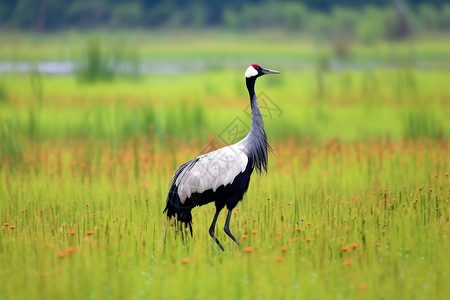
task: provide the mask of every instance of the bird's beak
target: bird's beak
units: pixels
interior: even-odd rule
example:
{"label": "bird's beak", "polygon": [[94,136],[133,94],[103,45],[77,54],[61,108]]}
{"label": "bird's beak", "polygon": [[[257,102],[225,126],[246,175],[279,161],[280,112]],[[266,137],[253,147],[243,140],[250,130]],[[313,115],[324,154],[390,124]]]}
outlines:
{"label": "bird's beak", "polygon": [[281,72],[273,70],[262,68],[261,67],[263,74],[281,74]]}

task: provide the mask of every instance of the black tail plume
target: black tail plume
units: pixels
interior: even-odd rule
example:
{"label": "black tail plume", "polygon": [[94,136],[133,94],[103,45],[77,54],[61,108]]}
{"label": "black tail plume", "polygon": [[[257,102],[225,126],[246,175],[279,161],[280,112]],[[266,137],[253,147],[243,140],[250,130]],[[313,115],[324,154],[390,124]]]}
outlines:
{"label": "black tail plume", "polygon": [[183,229],[189,227],[190,232],[192,237],[193,232],[192,231],[192,220],[191,207],[183,207],[183,206],[178,195],[177,188],[174,183],[171,187],[167,197],[165,210],[163,212],[167,214],[168,219],[171,219],[175,217],[178,225],[177,228]]}

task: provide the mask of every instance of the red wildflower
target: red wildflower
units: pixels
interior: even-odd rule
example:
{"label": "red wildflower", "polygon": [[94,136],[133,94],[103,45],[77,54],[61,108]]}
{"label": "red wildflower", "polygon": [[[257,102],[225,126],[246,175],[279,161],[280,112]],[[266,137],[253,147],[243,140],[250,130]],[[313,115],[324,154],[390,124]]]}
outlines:
{"label": "red wildflower", "polygon": [[59,258],[63,258],[67,255],[63,252],[61,252],[57,254],[57,257]]}
{"label": "red wildflower", "polygon": [[9,224],[11,223],[5,223],[2,225],[7,226],[11,225]]}
{"label": "red wildflower", "polygon": [[352,265],[352,261],[350,260],[345,260],[344,263],[346,266],[351,266]]}
{"label": "red wildflower", "polygon": [[77,250],[73,247],[69,247],[65,250],[69,253],[72,253],[76,251]]}
{"label": "red wildflower", "polygon": [[312,239],[308,238],[307,237],[306,242],[310,242],[311,240]]}
{"label": "red wildflower", "polygon": [[189,258],[182,258],[181,261],[182,264],[185,264],[189,263]]}
{"label": "red wildflower", "polygon": [[253,230],[252,233],[254,235],[256,235],[258,231],[257,230]]}
{"label": "red wildflower", "polygon": [[280,262],[284,260],[284,257],[280,256],[278,256],[274,259],[276,259],[276,261]]}
{"label": "red wildflower", "polygon": [[74,235],[78,233],[74,230],[72,230],[68,233],[72,235]]}
{"label": "red wildflower", "polygon": [[244,235],[243,234],[242,239],[247,239],[249,237],[246,235]]}
{"label": "red wildflower", "polygon": [[350,250],[350,248],[349,248],[345,246],[340,249],[345,252],[351,251]]}
{"label": "red wildflower", "polygon": [[288,247],[284,246],[279,249],[283,252],[284,252],[288,251]]}
{"label": "red wildflower", "polygon": [[15,229],[17,227],[13,226],[10,226],[10,229]]}
{"label": "red wildflower", "polygon": [[248,252],[253,252],[254,250],[254,248],[252,247],[246,247],[244,250],[244,251],[250,253]]}
{"label": "red wildflower", "polygon": [[89,235],[94,235],[94,231],[87,231],[86,234]]}
{"label": "red wildflower", "polygon": [[355,243],[350,246],[354,249],[358,248],[358,244]]}

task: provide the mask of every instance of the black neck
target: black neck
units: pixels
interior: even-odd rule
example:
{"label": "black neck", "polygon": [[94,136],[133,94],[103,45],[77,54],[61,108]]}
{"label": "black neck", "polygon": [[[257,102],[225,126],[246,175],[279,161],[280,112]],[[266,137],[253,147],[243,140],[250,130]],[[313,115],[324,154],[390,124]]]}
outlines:
{"label": "black neck", "polygon": [[256,77],[246,78],[246,83],[250,98],[252,117],[252,122],[250,131],[246,139],[247,139],[251,158],[252,158],[254,165],[259,172],[266,171],[267,169],[267,148],[271,149],[267,142],[267,139],[261,114],[259,108],[254,88]]}

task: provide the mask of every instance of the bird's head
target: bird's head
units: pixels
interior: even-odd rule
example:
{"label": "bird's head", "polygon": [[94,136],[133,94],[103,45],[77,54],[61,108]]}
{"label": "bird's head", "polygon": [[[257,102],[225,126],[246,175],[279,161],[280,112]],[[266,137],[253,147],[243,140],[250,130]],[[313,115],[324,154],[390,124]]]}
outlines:
{"label": "bird's head", "polygon": [[278,71],[267,69],[266,69],[256,64],[251,64],[247,69],[245,73],[245,77],[248,78],[256,78],[263,75],[268,74],[282,74]]}

